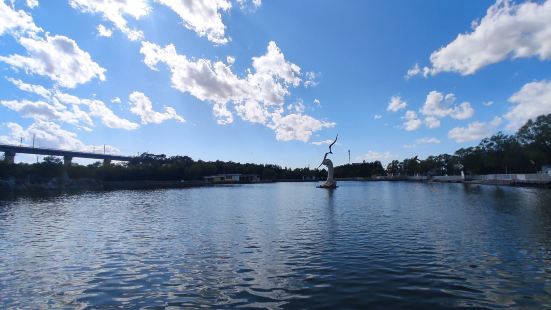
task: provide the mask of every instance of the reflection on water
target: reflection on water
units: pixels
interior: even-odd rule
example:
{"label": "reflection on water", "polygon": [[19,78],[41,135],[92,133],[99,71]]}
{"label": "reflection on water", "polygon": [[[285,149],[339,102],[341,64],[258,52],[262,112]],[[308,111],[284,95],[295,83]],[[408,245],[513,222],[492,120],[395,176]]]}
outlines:
{"label": "reflection on water", "polygon": [[104,192],[39,199],[24,199],[0,202],[0,307],[36,308],[41,307],[163,307],[167,306],[233,308],[238,306],[278,308],[335,307],[488,307],[551,308],[551,191],[547,190],[449,184],[341,182],[334,191],[315,188],[313,183],[285,183],[177,190]]}

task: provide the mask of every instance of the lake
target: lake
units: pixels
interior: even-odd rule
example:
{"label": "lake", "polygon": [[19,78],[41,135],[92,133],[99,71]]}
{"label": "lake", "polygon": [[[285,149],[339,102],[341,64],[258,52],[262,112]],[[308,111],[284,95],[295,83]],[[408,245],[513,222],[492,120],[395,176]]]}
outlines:
{"label": "lake", "polygon": [[176,307],[193,308],[201,306],[216,308],[254,307],[271,308],[328,308],[332,307],[415,308],[487,307],[492,308],[551,308],[551,190],[456,184],[397,182],[340,182],[337,190],[317,189],[314,183],[283,183],[225,186],[169,190],[96,192],[40,198],[22,198],[0,201],[0,308],[95,308],[112,307],[143,308]]}

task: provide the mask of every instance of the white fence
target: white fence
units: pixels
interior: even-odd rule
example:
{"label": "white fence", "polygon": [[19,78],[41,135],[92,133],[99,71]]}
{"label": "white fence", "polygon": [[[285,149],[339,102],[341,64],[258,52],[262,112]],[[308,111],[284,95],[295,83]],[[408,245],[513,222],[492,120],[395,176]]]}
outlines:
{"label": "white fence", "polygon": [[474,180],[489,181],[526,181],[531,182],[529,181],[542,182],[551,182],[551,175],[539,173],[540,174],[496,174],[480,175],[476,175],[465,177],[468,179]]}
{"label": "white fence", "polygon": [[[537,173],[539,174],[499,174],[477,175],[473,175],[465,176],[465,181],[472,181],[504,183],[551,183],[551,175],[547,174]],[[461,176],[433,176],[432,180],[436,181],[445,182],[460,182],[463,180]]]}

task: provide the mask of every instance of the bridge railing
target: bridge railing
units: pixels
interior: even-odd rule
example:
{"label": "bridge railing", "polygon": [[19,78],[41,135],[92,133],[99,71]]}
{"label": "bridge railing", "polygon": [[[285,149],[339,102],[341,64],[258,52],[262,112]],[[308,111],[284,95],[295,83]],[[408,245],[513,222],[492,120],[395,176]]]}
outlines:
{"label": "bridge railing", "polygon": [[111,154],[106,154],[87,152],[80,151],[64,150],[49,148],[37,147],[19,146],[7,144],[0,144],[0,152],[4,152],[6,155],[6,161],[13,161],[13,157],[18,153],[27,154],[46,155],[55,156],[72,157],[92,159],[114,160],[117,161],[129,161],[134,157],[128,156],[117,155]]}

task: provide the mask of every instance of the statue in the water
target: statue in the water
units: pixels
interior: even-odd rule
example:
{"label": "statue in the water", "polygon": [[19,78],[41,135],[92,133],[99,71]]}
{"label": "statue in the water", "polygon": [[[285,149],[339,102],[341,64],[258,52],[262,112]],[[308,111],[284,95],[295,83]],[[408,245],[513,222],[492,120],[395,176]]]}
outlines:
{"label": "statue in the water", "polygon": [[319,186],[321,188],[333,189],[337,187],[337,183],[334,179],[334,170],[332,161],[326,157],[329,154],[333,154],[332,151],[332,146],[336,143],[338,138],[338,133],[335,139],[329,146],[329,152],[325,153],[324,157],[321,164],[317,167],[319,168],[322,164],[326,166],[328,171],[328,175],[327,179],[325,183]]}

